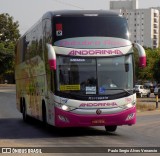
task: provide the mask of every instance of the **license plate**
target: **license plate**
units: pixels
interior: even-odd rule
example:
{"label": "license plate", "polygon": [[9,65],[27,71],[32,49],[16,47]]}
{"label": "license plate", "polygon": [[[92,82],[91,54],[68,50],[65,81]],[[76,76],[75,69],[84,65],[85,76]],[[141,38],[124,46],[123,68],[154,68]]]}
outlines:
{"label": "license plate", "polygon": [[104,124],[105,122],[105,120],[101,119],[95,119],[97,120],[92,120],[92,124]]}

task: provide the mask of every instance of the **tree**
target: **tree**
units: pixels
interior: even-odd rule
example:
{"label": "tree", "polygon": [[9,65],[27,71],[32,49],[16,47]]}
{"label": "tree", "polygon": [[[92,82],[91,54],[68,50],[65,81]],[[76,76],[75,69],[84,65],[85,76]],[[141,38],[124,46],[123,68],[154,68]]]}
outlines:
{"label": "tree", "polygon": [[17,40],[20,36],[18,27],[19,27],[18,21],[14,22],[13,19],[14,18],[7,13],[4,14],[0,14],[0,43],[3,43],[1,42],[5,43],[5,48],[7,48],[11,43],[14,44],[15,44]]}
{"label": "tree", "polygon": [[13,73],[13,69],[14,71],[13,66],[13,53],[9,51],[3,52],[4,51],[0,51],[0,62],[1,68],[0,69],[0,73],[9,73],[7,74],[12,73]]}
{"label": "tree", "polygon": [[154,49],[149,48],[145,48],[147,60],[147,66],[144,68],[139,68],[138,65],[138,59],[139,59],[136,53],[135,56],[135,60],[136,64],[135,62],[136,68],[135,68],[136,70],[136,79],[139,80],[143,80],[141,81],[148,80],[152,81],[157,80],[155,81],[160,82],[160,48]]}
{"label": "tree", "polygon": [[159,83],[160,83],[160,48],[158,48],[157,50],[156,48],[157,55],[157,59],[156,57],[154,63],[153,68],[154,74],[153,75],[154,79]]}
{"label": "tree", "polygon": [[20,36],[19,29],[18,30],[19,26],[18,21],[14,22],[13,19],[14,18],[7,13],[3,13],[5,14],[0,14],[0,67],[0,76],[5,76],[7,74],[12,74],[13,76],[14,70],[14,48],[17,41]]}

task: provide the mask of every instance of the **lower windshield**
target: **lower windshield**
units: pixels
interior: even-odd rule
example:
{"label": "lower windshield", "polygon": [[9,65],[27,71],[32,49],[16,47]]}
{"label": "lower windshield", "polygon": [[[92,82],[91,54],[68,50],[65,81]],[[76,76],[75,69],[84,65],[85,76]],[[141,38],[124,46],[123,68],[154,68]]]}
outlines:
{"label": "lower windshield", "polygon": [[74,95],[78,97],[82,96],[86,97],[93,96],[108,96],[113,95],[111,96],[121,93],[129,93],[133,88],[133,64],[132,55],[127,55],[125,56],[118,57],[102,58],[83,58],[60,56],[57,57],[57,92],[62,93],[64,94],[62,95]]}

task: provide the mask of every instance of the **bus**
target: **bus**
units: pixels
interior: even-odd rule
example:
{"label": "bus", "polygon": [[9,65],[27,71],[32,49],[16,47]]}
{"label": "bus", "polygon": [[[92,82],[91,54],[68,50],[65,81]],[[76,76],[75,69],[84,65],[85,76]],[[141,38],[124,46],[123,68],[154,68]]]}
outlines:
{"label": "bus", "polygon": [[139,55],[139,63],[141,67],[145,67],[146,63],[146,55],[142,46],[137,43],[132,43],[129,39],[130,36],[126,19],[118,13],[100,10],[75,10],[71,11],[55,11],[45,13],[40,20],[27,31],[19,40],[16,45],[15,56],[16,101],[17,108],[22,114],[23,120],[27,121],[29,117],[35,118],[41,121],[44,125],[48,124],[57,127],[77,127],[104,126],[107,132],[116,132],[117,126],[128,125],[132,125],[136,123],[136,95],[133,89],[134,83],[134,62],[133,49],[136,48]]}

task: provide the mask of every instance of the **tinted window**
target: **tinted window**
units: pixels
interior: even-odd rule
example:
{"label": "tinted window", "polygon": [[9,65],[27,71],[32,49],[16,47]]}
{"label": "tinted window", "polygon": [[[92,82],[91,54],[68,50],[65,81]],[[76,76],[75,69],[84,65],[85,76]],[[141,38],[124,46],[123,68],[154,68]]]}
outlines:
{"label": "tinted window", "polygon": [[113,37],[127,39],[128,39],[128,28],[127,23],[125,19],[121,17],[112,17],[114,16],[106,17],[89,17],[83,16],[85,17],[54,17],[53,31],[54,37],[53,36],[54,42],[59,40],[67,38],[80,37],[94,36]]}

